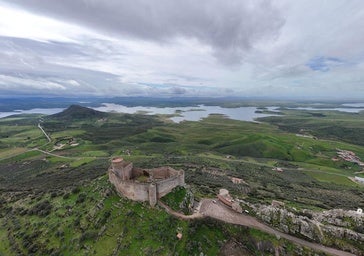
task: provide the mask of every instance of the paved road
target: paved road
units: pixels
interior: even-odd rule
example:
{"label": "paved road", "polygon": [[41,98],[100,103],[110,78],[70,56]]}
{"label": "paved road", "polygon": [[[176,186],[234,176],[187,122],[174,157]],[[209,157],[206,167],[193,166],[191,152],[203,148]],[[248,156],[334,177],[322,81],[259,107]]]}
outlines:
{"label": "paved road", "polygon": [[274,229],[265,224],[260,222],[256,218],[244,214],[240,214],[233,211],[218,201],[217,200],[215,204],[212,199],[204,199],[201,201],[200,212],[203,216],[207,216],[226,222],[234,224],[241,225],[257,229],[276,236],[278,237],[282,237],[297,244],[299,244],[311,248],[315,250],[322,251],[331,255],[342,256],[356,256],[353,254],[328,247],[318,244],[309,242],[290,235],[284,233]]}

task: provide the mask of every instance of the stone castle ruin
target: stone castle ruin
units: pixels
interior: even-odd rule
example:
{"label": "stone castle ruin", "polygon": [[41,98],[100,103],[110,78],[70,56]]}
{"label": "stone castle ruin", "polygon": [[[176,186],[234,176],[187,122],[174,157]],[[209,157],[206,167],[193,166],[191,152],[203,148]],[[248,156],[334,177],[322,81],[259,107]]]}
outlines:
{"label": "stone castle ruin", "polygon": [[184,175],[184,170],[176,170],[170,167],[162,167],[151,169],[142,169],[134,167],[133,163],[124,161],[121,157],[113,159],[108,171],[110,181],[115,187],[118,193],[132,200],[139,201],[149,201],[151,206],[155,206],[157,200],[170,192],[174,188],[178,186],[185,186]]}

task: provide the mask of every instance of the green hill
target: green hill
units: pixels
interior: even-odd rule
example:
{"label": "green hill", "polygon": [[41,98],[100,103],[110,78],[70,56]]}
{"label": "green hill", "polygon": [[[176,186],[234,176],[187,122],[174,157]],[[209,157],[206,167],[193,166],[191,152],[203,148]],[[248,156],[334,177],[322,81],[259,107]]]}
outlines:
{"label": "green hill", "polygon": [[83,119],[100,118],[107,117],[108,113],[101,112],[96,110],[81,106],[77,105],[72,105],[60,113],[59,113],[49,116],[49,118],[53,119],[68,120]]}

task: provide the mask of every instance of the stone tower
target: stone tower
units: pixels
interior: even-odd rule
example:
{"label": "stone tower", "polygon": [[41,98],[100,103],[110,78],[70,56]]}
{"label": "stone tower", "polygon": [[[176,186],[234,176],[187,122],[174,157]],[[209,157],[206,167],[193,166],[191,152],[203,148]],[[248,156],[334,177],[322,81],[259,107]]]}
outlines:
{"label": "stone tower", "polygon": [[114,158],[112,161],[112,169],[115,174],[122,180],[129,180],[132,178],[132,174],[133,164],[131,163],[125,162],[122,157],[118,158]]}

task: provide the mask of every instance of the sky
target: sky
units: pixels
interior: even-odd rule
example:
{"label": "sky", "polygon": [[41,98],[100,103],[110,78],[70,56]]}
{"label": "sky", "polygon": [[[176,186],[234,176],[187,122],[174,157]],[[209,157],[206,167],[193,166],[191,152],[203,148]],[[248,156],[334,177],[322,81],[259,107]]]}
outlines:
{"label": "sky", "polygon": [[224,96],[289,98],[364,99],[364,0],[200,0],[107,0],[64,0],[60,1],[38,0],[0,0],[0,96],[26,95],[47,96],[105,96],[192,97],[219,97]]}

